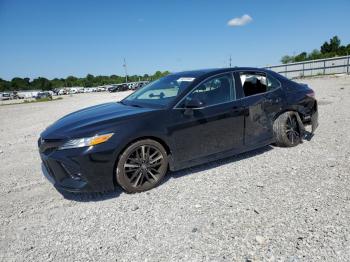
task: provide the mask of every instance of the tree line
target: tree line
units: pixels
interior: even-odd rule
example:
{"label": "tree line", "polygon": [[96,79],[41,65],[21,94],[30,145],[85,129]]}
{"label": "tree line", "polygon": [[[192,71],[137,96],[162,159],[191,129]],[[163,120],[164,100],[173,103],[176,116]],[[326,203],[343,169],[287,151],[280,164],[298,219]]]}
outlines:
{"label": "tree line", "polygon": [[321,49],[315,49],[310,53],[305,52],[301,52],[300,54],[293,56],[286,55],[281,58],[281,61],[283,64],[296,62],[300,62],[318,59],[329,58],[335,57],[338,56],[343,56],[350,55],[350,44],[346,45],[341,45],[341,41],[338,36],[335,36],[329,40],[329,42],[326,41],[320,48]]}
{"label": "tree line", "polygon": [[[69,76],[66,78],[55,78],[51,80],[44,77],[39,77],[32,80],[29,78],[24,78],[16,77],[9,81],[0,78],[0,92],[7,91],[30,90],[51,90],[66,87],[82,86],[85,87],[93,87],[111,84],[115,84],[127,82],[125,76],[120,76],[116,75],[106,76],[101,75],[97,76],[91,75],[93,74],[89,74],[85,77],[80,78],[73,76]],[[158,71],[151,75],[146,74],[142,75],[135,75],[127,76],[128,82],[145,81],[152,81],[160,78],[169,74],[169,71]]]}

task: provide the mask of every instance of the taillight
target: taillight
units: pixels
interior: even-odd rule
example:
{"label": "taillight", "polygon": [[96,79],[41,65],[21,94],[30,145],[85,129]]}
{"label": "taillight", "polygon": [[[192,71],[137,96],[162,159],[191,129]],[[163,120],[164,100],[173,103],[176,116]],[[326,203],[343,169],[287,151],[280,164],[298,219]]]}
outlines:
{"label": "taillight", "polygon": [[307,93],[306,95],[309,97],[315,98],[313,97],[315,97],[315,93],[311,88]]}

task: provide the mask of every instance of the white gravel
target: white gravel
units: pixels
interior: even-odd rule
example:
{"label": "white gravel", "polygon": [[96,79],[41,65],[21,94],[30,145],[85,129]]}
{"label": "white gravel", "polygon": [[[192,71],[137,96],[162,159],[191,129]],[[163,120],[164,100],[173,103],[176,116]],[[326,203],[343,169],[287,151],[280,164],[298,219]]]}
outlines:
{"label": "white gravel", "polygon": [[165,182],[157,188],[145,193],[130,195],[119,190],[105,195],[92,197],[67,195],[63,198],[41,174],[39,156],[37,152],[37,139],[41,131],[59,117],[86,106],[119,99],[127,93],[115,94],[102,93],[67,96],[62,100],[44,103],[0,106],[0,260],[7,261],[174,261],[201,261],[205,260],[226,261],[259,261],[263,260],[292,261],[349,261],[350,253],[350,77],[342,76],[302,80],[314,87],[319,103],[320,125],[311,141],[307,141],[295,148],[282,148],[268,147],[238,156],[169,174]]}

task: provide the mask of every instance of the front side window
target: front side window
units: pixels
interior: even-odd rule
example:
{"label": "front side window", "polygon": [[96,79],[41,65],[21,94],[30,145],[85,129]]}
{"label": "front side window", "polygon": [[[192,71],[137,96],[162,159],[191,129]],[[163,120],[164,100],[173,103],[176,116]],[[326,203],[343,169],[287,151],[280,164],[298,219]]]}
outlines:
{"label": "front side window", "polygon": [[233,78],[231,74],[226,74],[214,77],[204,82],[197,87],[186,97],[184,102],[181,105],[181,107],[185,107],[186,101],[195,100],[202,102],[204,107],[223,103],[235,100],[236,96],[235,88]]}
{"label": "front side window", "polygon": [[263,93],[267,91],[267,83],[266,76],[264,73],[252,72],[240,72],[240,78],[244,93],[246,97],[254,95]]}

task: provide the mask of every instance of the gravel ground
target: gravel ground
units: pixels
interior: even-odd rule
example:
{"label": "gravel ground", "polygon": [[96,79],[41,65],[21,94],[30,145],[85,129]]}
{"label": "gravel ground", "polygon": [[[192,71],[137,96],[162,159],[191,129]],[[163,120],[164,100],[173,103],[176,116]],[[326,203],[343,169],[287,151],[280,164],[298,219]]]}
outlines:
{"label": "gravel ground", "polygon": [[36,144],[40,132],[56,119],[68,113],[87,106],[120,99],[127,93],[118,94],[98,93],[67,96],[62,100],[43,103],[0,106],[0,261],[88,261],[92,260],[111,261],[200,261],[205,260],[226,261],[259,261],[263,260],[294,261],[349,261],[350,253],[350,112],[350,76],[309,79],[303,80],[314,88],[319,102],[320,125],[313,139],[293,148],[267,147],[238,156],[169,174],[165,182],[155,189],[144,193],[129,195],[120,190],[100,196],[85,196],[63,195],[56,191],[41,174],[39,157]]}

